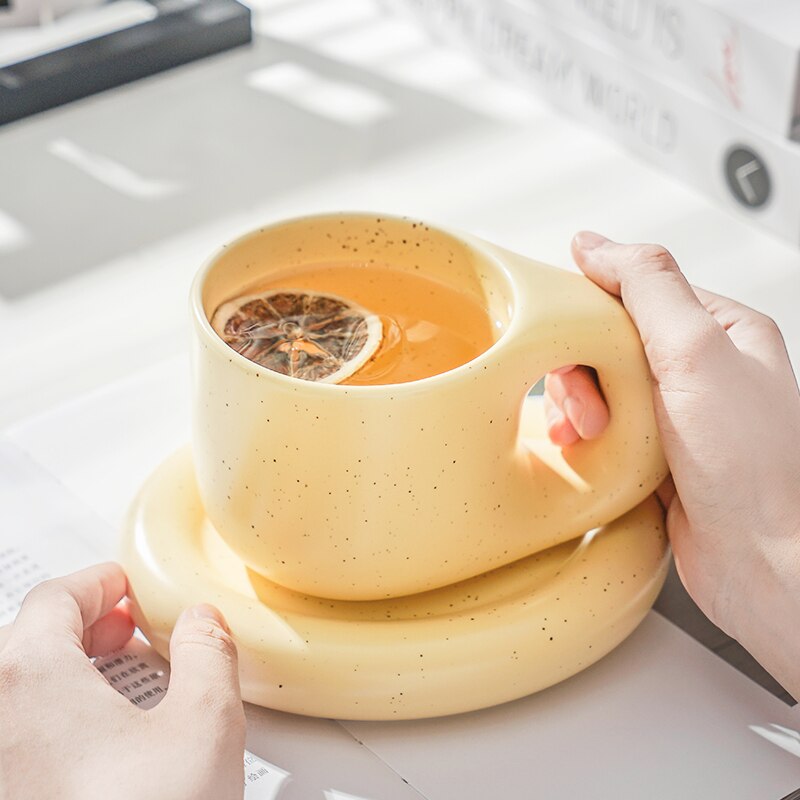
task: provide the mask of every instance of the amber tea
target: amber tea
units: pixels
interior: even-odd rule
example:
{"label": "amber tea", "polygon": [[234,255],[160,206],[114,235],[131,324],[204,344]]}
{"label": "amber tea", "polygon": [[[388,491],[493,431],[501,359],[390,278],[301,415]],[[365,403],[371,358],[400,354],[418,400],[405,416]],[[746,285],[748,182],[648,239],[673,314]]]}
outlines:
{"label": "amber tea", "polygon": [[403,383],[437,375],[467,363],[490,347],[501,331],[485,307],[471,295],[433,279],[387,266],[340,264],[319,264],[281,273],[247,289],[218,308],[211,319],[214,329],[230,346],[254,362],[284,374],[308,380],[355,385]]}

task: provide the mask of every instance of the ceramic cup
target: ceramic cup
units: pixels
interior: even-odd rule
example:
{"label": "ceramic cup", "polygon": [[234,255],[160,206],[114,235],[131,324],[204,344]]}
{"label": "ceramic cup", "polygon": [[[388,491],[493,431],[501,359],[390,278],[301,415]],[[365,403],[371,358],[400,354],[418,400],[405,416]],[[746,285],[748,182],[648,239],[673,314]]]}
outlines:
{"label": "ceramic cup", "polygon": [[[412,219],[363,214],[336,214],[290,220],[254,231],[217,251],[197,276],[190,295],[193,321],[193,458],[202,500],[212,525],[249,568],[280,585],[304,594],[347,600],[376,599],[425,591],[468,578],[570,539],[620,516],[651,493],[667,473],[654,419],[650,375],[637,331],[620,303],[582,276],[539,263],[466,234],[446,231]],[[371,261],[440,280],[479,299],[497,324],[498,338],[490,348],[467,364],[435,376],[403,384],[356,386],[321,384],[291,378],[254,364],[224,344],[209,323],[216,307],[269,274],[324,262]],[[608,428],[597,440],[576,442],[555,457],[519,433],[522,407],[530,387],[549,370],[574,362],[594,367],[611,414]]]}

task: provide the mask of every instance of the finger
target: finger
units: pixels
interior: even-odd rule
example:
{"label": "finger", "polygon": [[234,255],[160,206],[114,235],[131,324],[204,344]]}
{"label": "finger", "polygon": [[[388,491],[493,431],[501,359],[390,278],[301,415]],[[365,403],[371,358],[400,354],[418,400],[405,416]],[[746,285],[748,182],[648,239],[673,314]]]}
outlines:
{"label": "finger", "polygon": [[166,713],[185,714],[188,709],[217,718],[221,717],[229,721],[238,721],[243,714],[238,671],[237,649],[226,623],[220,612],[212,606],[203,604],[187,610],[181,615],[176,623],[170,642],[171,677],[167,696],[162,705]]}
{"label": "finger", "polygon": [[553,444],[562,447],[573,444],[579,440],[580,436],[564,413],[555,403],[547,392],[545,392],[544,401],[545,418],[548,436]]}
{"label": "finger", "polygon": [[669,475],[656,490],[656,495],[666,513],[676,494],[676,489],[671,475]]}
{"label": "finger", "polygon": [[120,604],[86,630],[83,637],[83,648],[89,657],[101,657],[120,649],[130,641],[135,629],[135,624],[126,605]]}
{"label": "finger", "polygon": [[82,643],[85,632],[115,607],[127,593],[127,580],[124,572],[118,564],[109,562],[91,567],[61,578],[51,579],[37,585],[25,597],[12,629],[11,638],[46,640],[50,643],[62,643],[74,645],[82,649]]}
{"label": "finger", "polygon": [[8,624],[0,628],[0,652],[8,640],[10,636],[12,625]]}
{"label": "finger", "polygon": [[747,316],[758,313],[752,309],[731,299],[696,286],[691,287],[703,306],[719,323],[727,331]]}
{"label": "finger", "polygon": [[639,331],[651,368],[657,380],[674,368],[677,360],[684,372],[699,363],[713,363],[735,348],[722,327],[704,307],[680,270],[669,252],[660,246],[636,244],[629,245],[617,244],[595,233],[581,232],[573,240],[573,254],[576,262],[586,275],[605,290],[620,297]]}
{"label": "finger", "polygon": [[731,299],[697,287],[692,288],[705,308],[723,328],[739,351],[753,357],[771,369],[778,367],[783,371],[789,359],[783,337],[776,323],[768,316],[750,307]]}
{"label": "finger", "polygon": [[545,381],[545,392],[565,415],[581,439],[595,439],[607,428],[609,420],[609,411],[596,380],[594,370],[584,366],[579,366],[568,371],[553,372],[547,375]]}

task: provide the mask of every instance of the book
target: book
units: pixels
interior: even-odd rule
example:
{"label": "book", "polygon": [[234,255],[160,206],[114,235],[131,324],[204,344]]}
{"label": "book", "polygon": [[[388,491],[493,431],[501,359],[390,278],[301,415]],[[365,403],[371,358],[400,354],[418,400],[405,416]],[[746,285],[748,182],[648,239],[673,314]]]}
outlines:
{"label": "book", "polygon": [[593,46],[557,22],[555,15],[546,16],[509,0],[389,0],[389,7],[417,18],[434,34],[476,55],[489,67],[537,93],[561,111],[607,135],[656,166],[794,243],[800,243],[800,144],[756,126],[739,116],[704,101],[643,69],[635,69],[604,48]]}
{"label": "book", "polygon": [[599,40],[630,63],[648,65],[664,80],[674,80],[688,91],[697,93],[719,108],[781,136],[800,139],[800,4],[793,0],[670,0],[513,0],[520,9],[544,12],[577,34],[585,32]]}
{"label": "book", "polygon": [[[42,32],[42,51],[28,52],[37,37],[30,34],[21,43],[18,36],[5,32],[0,44],[7,40],[11,51],[20,46],[24,56],[11,64],[0,46],[0,125],[18,120],[36,113],[251,42],[251,9],[236,0],[149,0],[145,3],[126,5],[125,9],[103,7],[80,15],[78,26],[73,26],[74,18],[66,17],[53,23]],[[67,33],[63,41],[60,31]]]}

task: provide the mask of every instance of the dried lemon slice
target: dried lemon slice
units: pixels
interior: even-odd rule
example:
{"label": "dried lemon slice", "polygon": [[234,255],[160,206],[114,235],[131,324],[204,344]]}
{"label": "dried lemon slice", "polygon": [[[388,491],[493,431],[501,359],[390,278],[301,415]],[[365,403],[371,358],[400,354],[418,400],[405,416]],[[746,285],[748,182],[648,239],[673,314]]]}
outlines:
{"label": "dried lemon slice", "polygon": [[359,370],[376,352],[381,342],[383,326],[378,316],[341,297],[297,289],[277,289],[233,299],[221,305],[215,312],[211,321],[212,327],[229,346],[255,363],[285,375],[315,382],[334,383],[342,382]]}

